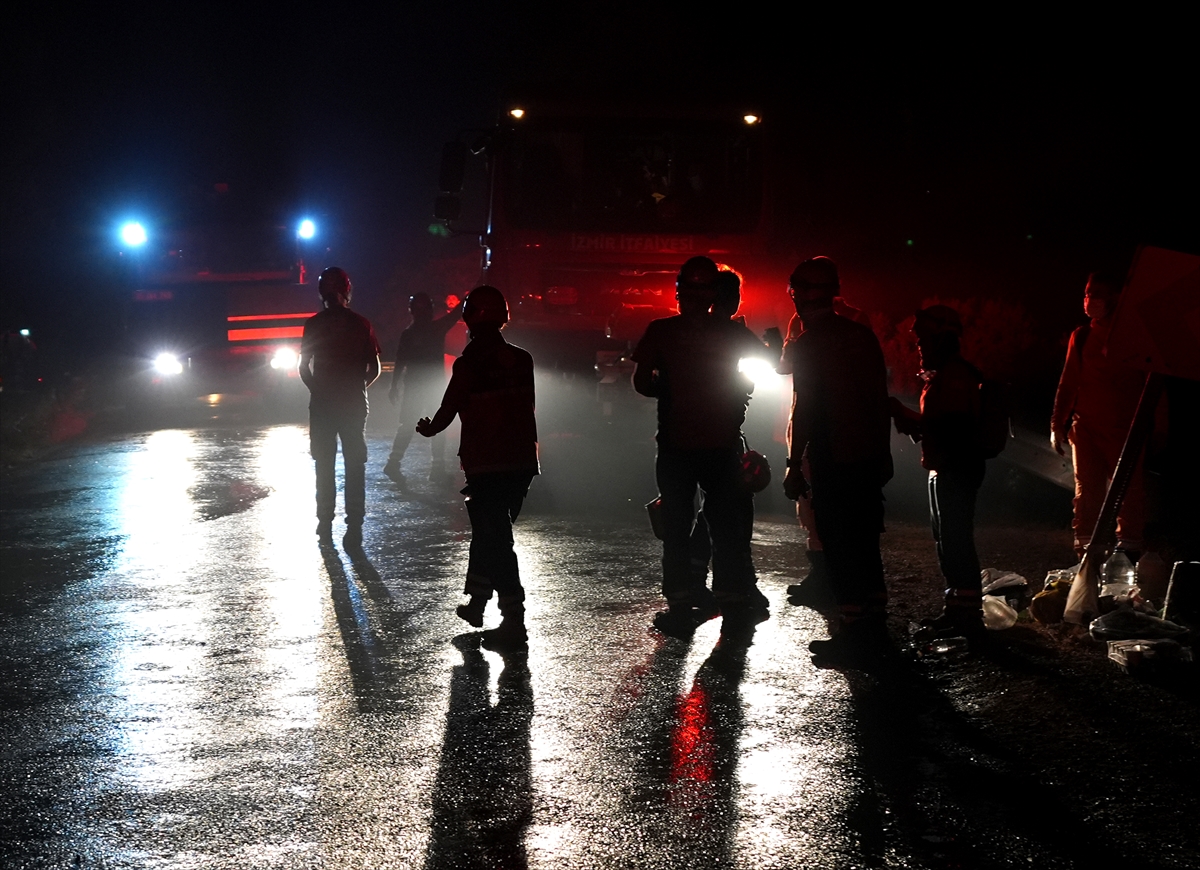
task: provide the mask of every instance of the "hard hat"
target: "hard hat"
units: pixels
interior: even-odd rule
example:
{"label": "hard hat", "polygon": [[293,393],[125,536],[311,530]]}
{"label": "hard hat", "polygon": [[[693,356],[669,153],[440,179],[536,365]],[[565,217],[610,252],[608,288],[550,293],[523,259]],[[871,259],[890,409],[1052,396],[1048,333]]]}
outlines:
{"label": "hard hat", "polygon": [[718,268],[713,260],[705,256],[697,256],[691,258],[683,264],[678,274],[676,284],[677,294],[699,291],[715,294],[717,289],[718,275]]}
{"label": "hard hat", "polygon": [[818,256],[804,261],[797,266],[789,278],[789,291],[794,299],[799,295],[810,301],[828,298],[832,298],[837,295],[840,288],[840,282],[836,263],[828,257]]}
{"label": "hard hat", "polygon": [[469,329],[485,323],[492,323],[500,326],[509,321],[509,311],[507,303],[501,291],[491,285],[482,285],[468,292],[464,303],[463,318]]}
{"label": "hard hat", "polygon": [[945,333],[952,333],[960,337],[963,333],[963,327],[960,315],[955,309],[945,305],[938,304],[917,311],[912,329],[919,337],[931,337]]}
{"label": "hard hat", "polygon": [[718,303],[731,307],[734,314],[740,304],[742,279],[739,273],[731,269],[722,269],[718,272],[716,293]]}
{"label": "hard hat", "polygon": [[434,306],[431,297],[426,292],[417,292],[410,297],[409,304],[409,310],[415,318],[426,318],[432,316]]}
{"label": "hard hat", "polygon": [[339,267],[331,266],[322,271],[318,279],[318,292],[324,300],[333,297],[342,296],[348,299],[351,295],[352,287],[349,277],[345,270]]}
{"label": "hard hat", "polygon": [[753,450],[748,450],[741,456],[740,465],[741,482],[744,488],[753,493],[761,492],[767,488],[771,480],[771,471],[769,462],[765,456]]}

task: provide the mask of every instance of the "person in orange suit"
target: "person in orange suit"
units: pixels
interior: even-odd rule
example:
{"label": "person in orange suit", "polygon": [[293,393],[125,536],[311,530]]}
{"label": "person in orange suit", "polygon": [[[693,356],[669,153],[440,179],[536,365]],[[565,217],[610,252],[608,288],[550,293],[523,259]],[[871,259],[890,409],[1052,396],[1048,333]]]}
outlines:
{"label": "person in orange suit", "polygon": [[[1051,424],[1051,443],[1059,455],[1064,455],[1067,441],[1072,445],[1075,485],[1073,525],[1075,554],[1081,558],[1090,540],[1145,382],[1144,373],[1109,360],[1105,353],[1121,282],[1099,272],[1089,276],[1084,295],[1084,311],[1091,321],[1073,331],[1055,398]],[[1135,562],[1142,549],[1145,505],[1142,465],[1139,461],[1126,493],[1117,521],[1117,548],[1126,552]]]}

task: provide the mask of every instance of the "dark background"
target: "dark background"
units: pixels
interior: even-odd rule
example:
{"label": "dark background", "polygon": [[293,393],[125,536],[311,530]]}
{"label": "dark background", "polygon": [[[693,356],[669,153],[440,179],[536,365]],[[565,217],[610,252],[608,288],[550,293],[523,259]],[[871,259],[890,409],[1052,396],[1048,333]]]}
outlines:
{"label": "dark background", "polygon": [[1078,321],[1082,284],[1091,268],[1123,269],[1138,242],[1196,251],[1198,240],[1194,57],[1189,68],[1181,21],[1026,19],[991,9],[985,18],[920,17],[829,19],[808,8],[775,20],[761,7],[716,16],[696,6],[492,4],[450,2],[363,13],[315,7],[42,4],[12,20],[5,57],[0,315],[4,328],[30,326],[44,345],[84,355],[112,344],[117,225],[129,215],[153,225],[185,215],[226,183],[238,209],[291,221],[310,214],[319,222],[324,255],[351,270],[358,308],[375,317],[392,317],[409,275],[473,247],[471,240],[429,234],[440,144],[463,129],[492,123],[504,96],[528,86],[569,85],[568,92],[658,100],[709,97],[760,106],[779,149],[776,231],[788,257],[827,253],[841,262],[853,302],[903,312],[931,295],[1019,300],[1053,343]]}

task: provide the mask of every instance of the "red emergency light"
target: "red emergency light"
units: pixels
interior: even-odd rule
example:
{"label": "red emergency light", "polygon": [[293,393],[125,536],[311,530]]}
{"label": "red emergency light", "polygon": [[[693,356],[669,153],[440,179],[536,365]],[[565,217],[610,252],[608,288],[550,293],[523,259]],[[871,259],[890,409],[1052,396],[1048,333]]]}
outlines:
{"label": "red emergency light", "polygon": [[246,328],[228,330],[227,336],[229,341],[243,341],[299,338],[303,337],[303,326],[289,326],[286,327]]}
{"label": "red emergency light", "polygon": [[231,316],[227,317],[228,322],[258,321],[288,319],[306,319],[314,316],[316,312],[301,312],[299,313],[277,314],[245,315]]}

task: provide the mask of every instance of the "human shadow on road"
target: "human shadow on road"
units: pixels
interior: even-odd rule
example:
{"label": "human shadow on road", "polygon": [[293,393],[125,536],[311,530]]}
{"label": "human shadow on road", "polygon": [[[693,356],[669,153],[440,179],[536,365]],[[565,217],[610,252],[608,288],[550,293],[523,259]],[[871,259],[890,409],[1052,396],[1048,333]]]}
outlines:
{"label": "human shadow on road", "polygon": [[350,559],[352,568],[358,581],[372,600],[383,601],[389,601],[393,598],[391,592],[383,581],[361,545],[346,546],[345,550],[346,554]]}
{"label": "human shadow on road", "polygon": [[355,699],[363,711],[380,709],[392,697],[397,682],[387,641],[401,636],[403,616],[392,609],[390,593],[361,548],[350,548],[349,553],[354,579],[349,575],[338,551],[330,544],[321,546],[322,557],[330,582],[330,592],[336,620],[348,662]]}
{"label": "human shadow on road", "polygon": [[855,833],[865,866],[882,866],[897,855],[913,858],[923,867],[937,868],[999,866],[1105,866],[1109,864],[1081,819],[1078,808],[1070,805],[1007,747],[1000,746],[957,710],[922,663],[898,657],[871,673],[846,671],[855,710],[861,785],[848,801],[845,821]]}
{"label": "human shadow on road", "polygon": [[431,834],[424,865],[427,870],[490,868],[523,868],[527,866],[525,836],[532,817],[532,784],[530,730],[533,714],[532,685],[525,652],[503,655],[504,666],[497,678],[497,701],[493,705],[489,694],[490,666],[480,649],[477,633],[457,636],[453,642],[463,655],[463,663],[452,669],[442,752],[432,793]]}
{"label": "human shadow on road", "polygon": [[736,774],[738,746],[744,722],[741,710],[740,685],[745,672],[746,654],[753,637],[753,627],[743,627],[723,633],[685,692],[680,692],[680,682],[686,662],[688,642],[670,639],[656,647],[643,682],[645,690],[639,710],[633,712],[625,729],[635,748],[627,811],[647,828],[640,838],[655,854],[642,855],[648,865],[663,861],[679,868],[728,866],[732,860],[736,821]]}

